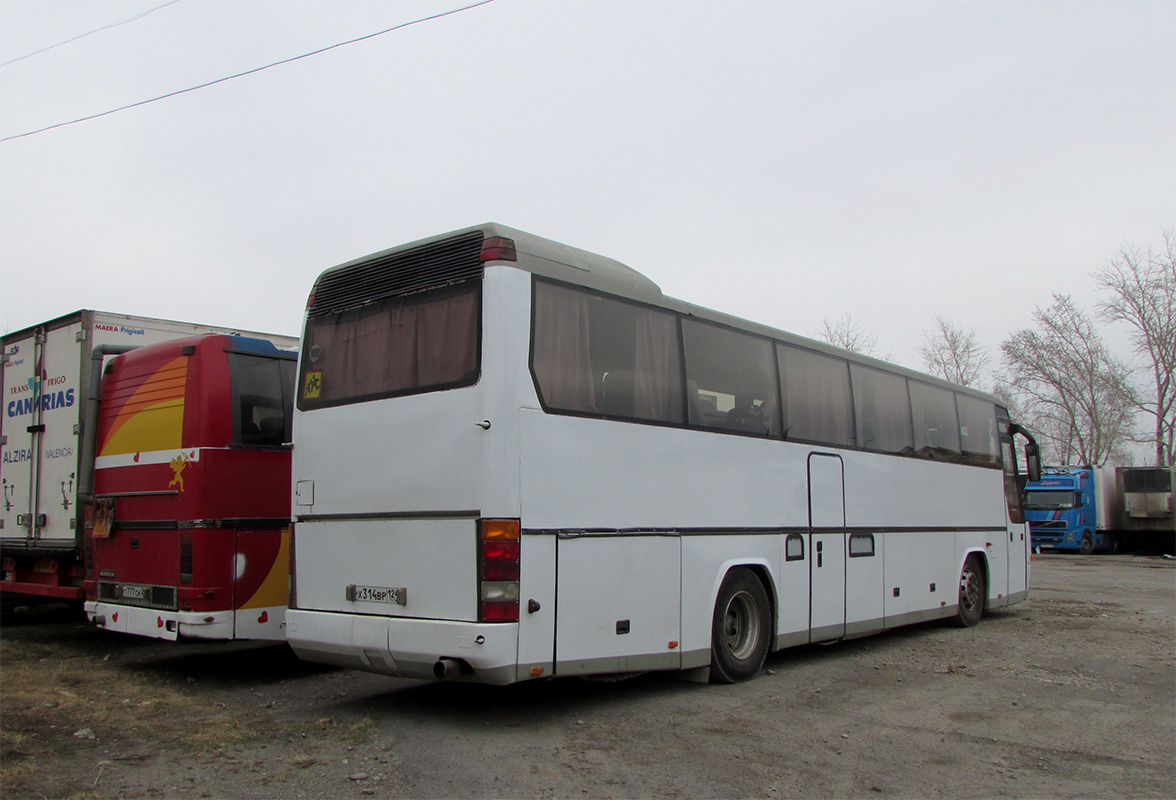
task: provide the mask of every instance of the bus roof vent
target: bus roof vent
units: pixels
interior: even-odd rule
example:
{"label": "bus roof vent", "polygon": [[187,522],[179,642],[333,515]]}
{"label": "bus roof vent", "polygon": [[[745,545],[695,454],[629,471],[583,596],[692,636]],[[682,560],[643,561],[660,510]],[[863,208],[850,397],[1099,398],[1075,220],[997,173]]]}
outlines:
{"label": "bus roof vent", "polygon": [[331,270],[321,275],[313,292],[313,305],[308,312],[310,316],[317,316],[359,306],[388,297],[415,293],[481,277],[483,272],[481,251],[484,234],[480,231],[472,231],[408,250],[381,253]]}

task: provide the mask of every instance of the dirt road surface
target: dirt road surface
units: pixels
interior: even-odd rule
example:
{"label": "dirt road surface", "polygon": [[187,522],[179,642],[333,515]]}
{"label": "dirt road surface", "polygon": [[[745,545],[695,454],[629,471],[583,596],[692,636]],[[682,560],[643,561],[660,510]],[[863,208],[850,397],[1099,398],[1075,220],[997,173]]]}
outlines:
{"label": "dirt road surface", "polygon": [[559,680],[503,688],[409,681],[300,663],[284,645],[162,643],[95,630],[73,616],[7,611],[0,637],[0,728],[3,732],[0,793],[6,798],[598,798],[1176,797],[1176,562],[1142,556],[1046,556],[1034,561],[1030,601],[992,614],[973,630],[924,625],[830,646],[803,647],[771,655],[758,679],[734,686],[700,685],[651,674],[615,684]]}

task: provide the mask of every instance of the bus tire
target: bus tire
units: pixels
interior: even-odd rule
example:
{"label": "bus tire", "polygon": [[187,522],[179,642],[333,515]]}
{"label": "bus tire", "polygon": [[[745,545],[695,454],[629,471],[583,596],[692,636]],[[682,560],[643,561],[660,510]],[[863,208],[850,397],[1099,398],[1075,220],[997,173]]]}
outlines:
{"label": "bus tire", "polygon": [[712,620],[711,677],[713,682],[732,683],[744,681],[754,677],[765,662],[770,642],[770,606],[764,586],[752,571],[744,567],[736,567],[726,574],[719,591]]}
{"label": "bus tire", "polygon": [[1094,547],[1092,534],[1086,530],[1083,534],[1079,549],[1079,552],[1083,555],[1091,555],[1094,551]]}
{"label": "bus tire", "polygon": [[957,613],[952,621],[959,627],[972,627],[979,623],[983,614],[987,589],[985,575],[979,559],[974,555],[970,555],[965,561],[960,578]]}

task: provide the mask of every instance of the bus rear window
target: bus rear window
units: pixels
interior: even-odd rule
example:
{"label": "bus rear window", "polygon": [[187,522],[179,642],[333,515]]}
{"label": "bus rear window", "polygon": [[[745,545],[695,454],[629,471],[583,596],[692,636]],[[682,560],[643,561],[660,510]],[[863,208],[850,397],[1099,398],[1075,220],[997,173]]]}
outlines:
{"label": "bus rear window", "polygon": [[229,365],[233,404],[233,440],[235,444],[247,446],[280,446],[291,441],[292,392],[294,387],[295,367],[293,353],[284,358],[269,357],[231,351],[227,355]]}
{"label": "bus rear window", "polygon": [[455,285],[405,296],[387,298],[362,307],[313,316],[307,321],[299,380],[298,408],[304,410],[471,385],[479,378],[480,349],[481,281],[466,281]]}

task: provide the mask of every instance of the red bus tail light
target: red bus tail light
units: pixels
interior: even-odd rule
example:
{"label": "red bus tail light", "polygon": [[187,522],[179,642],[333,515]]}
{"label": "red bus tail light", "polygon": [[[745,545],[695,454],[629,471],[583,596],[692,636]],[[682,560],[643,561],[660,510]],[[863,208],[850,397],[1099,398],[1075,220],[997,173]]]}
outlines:
{"label": "red bus tail light", "polygon": [[519,618],[519,588],[521,541],[519,520],[486,519],[479,521],[479,622],[517,622]]}
{"label": "red bus tail light", "polygon": [[520,556],[520,543],[516,541],[504,541],[484,540],[482,544],[482,556],[483,562],[500,562],[511,561],[517,563]]}
{"label": "red bus tail light", "polygon": [[491,237],[485,239],[482,245],[479,258],[482,263],[490,261],[517,261],[517,254],[515,242],[511,239],[502,237]]}

